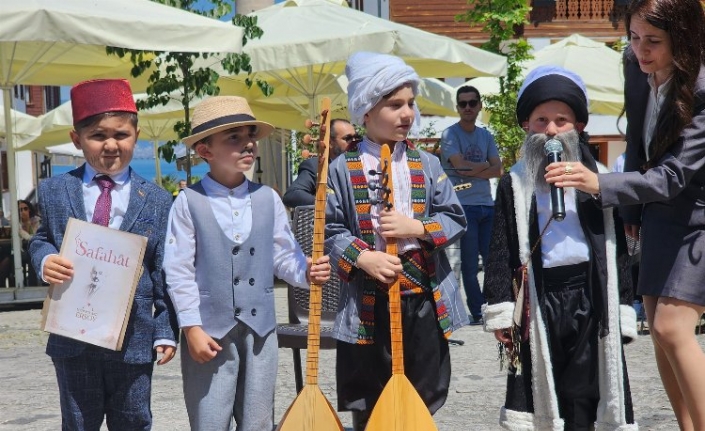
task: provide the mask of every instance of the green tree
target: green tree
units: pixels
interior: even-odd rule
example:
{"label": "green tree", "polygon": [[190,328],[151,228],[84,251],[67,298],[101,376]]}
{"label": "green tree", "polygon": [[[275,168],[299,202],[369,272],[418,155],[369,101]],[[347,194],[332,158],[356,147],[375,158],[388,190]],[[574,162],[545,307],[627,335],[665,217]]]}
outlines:
{"label": "green tree", "polygon": [[[108,47],[107,52],[122,58],[128,55],[133,65],[131,72],[134,78],[149,72],[147,98],[137,103],[139,110],[167,104],[173,98],[179,98],[184,109],[184,120],[176,123],[174,129],[180,139],[170,141],[159,148],[159,155],[169,163],[175,159],[174,148],[182,139],[191,133],[191,128],[189,115],[192,102],[203,97],[217,95],[221,88],[216,84],[220,74],[208,67],[195,66],[198,60],[217,56],[223,69],[232,75],[242,72],[251,73],[250,57],[246,54],[225,54],[174,52],[155,52]],[[214,19],[220,19],[232,13],[232,3],[225,0],[209,0],[212,7],[205,9],[201,7],[202,3],[196,0],[151,0]],[[243,47],[250,39],[262,37],[263,32],[257,25],[257,18],[237,14],[231,20],[232,24],[244,28]],[[266,82],[257,80],[257,85],[267,97],[274,91]],[[187,183],[191,185],[191,158],[187,157],[186,173]],[[253,82],[248,78],[246,82],[249,87]]]}
{"label": "green tree", "polygon": [[468,22],[471,26],[482,26],[482,31],[489,36],[489,40],[482,45],[483,49],[506,57],[508,64],[507,76],[499,78],[500,92],[494,95],[483,95],[483,106],[490,114],[489,126],[495,137],[505,170],[509,169],[516,161],[526,133],[516,123],[516,104],[518,91],[523,81],[521,74],[523,62],[532,58],[530,53],[531,45],[522,37],[516,37],[518,30],[528,23],[526,18],[530,10],[526,0],[468,0],[469,10],[463,14],[456,16],[456,20]]}

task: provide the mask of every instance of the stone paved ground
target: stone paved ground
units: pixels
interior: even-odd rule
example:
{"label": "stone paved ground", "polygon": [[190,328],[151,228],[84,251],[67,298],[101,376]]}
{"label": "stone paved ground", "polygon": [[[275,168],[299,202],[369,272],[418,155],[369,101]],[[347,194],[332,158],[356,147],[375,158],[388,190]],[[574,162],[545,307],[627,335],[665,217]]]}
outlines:
{"label": "stone paved ground", "polygon": [[[13,430],[32,431],[61,429],[57,387],[51,362],[44,352],[46,335],[38,329],[40,309],[0,309],[0,431]],[[465,341],[465,346],[451,346],[453,374],[449,396],[446,405],[434,416],[440,431],[496,430],[498,413],[504,394],[504,379],[496,360],[496,344],[492,335],[485,333],[478,327],[466,327],[454,334],[453,338]],[[651,342],[648,336],[640,336],[637,341],[626,347],[626,352],[637,418],[642,430],[678,430],[677,425],[658,376],[653,358]],[[189,430],[181,390],[180,370],[177,356],[172,363],[155,369],[153,401],[154,431],[174,431]],[[295,396],[292,355],[289,349],[280,349],[280,362],[277,390],[275,419],[279,420]],[[320,363],[320,385],[325,395],[335,406],[334,365],[333,351],[323,351]],[[279,322],[286,319],[286,289],[275,289]],[[341,418],[344,425],[350,427],[350,414],[343,413]],[[705,345],[705,336],[699,336],[701,345]]]}

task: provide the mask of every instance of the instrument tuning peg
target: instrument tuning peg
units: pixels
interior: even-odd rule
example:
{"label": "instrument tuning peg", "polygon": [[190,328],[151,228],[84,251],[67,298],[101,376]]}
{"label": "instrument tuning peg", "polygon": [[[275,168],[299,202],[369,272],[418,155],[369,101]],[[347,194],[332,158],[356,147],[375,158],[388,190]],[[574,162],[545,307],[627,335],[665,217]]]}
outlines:
{"label": "instrument tuning peg", "polygon": [[371,181],[368,185],[369,190],[374,191],[379,190],[380,188],[379,184],[375,181]]}
{"label": "instrument tuning peg", "polygon": [[373,197],[369,199],[370,204],[373,205],[377,205],[381,203],[382,201],[376,198]]}
{"label": "instrument tuning peg", "polygon": [[312,138],[310,134],[305,134],[302,138],[302,142],[306,145],[310,144],[312,140]]}
{"label": "instrument tuning peg", "polygon": [[310,119],[306,119],[304,124],[307,129],[309,129],[313,127],[318,125],[319,124]]}
{"label": "instrument tuning peg", "polygon": [[301,155],[303,159],[308,159],[310,156],[310,151],[308,149],[304,149],[301,151]]}
{"label": "instrument tuning peg", "polygon": [[371,169],[368,171],[369,175],[374,176],[383,175],[383,172],[380,172],[373,169]]}

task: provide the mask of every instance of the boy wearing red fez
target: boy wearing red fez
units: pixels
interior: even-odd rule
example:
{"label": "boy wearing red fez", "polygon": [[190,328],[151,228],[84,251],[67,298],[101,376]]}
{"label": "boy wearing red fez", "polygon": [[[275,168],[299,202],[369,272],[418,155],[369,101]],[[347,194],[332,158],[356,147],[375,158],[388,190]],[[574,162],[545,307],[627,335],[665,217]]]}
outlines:
{"label": "boy wearing red fez", "polygon": [[29,245],[33,265],[44,281],[53,284],[63,283],[74,275],[73,263],[58,255],[69,218],[84,220],[147,237],[148,241],[143,261],[143,270],[137,286],[121,351],[113,351],[54,334],[50,334],[46,351],[54,363],[59,387],[63,430],[99,430],[105,416],[109,430],[151,430],[152,418],[150,404],[153,363],[158,354],[163,355],[157,364],[165,364],[173,358],[176,348],[176,328],[171,325],[173,314],[162,275],[165,230],[171,201],[169,193],[136,174],[129,166],[138,137],[137,111],[128,82],[123,80],[95,80],[78,83],[71,91],[74,128],[69,134],[76,148],[83,150],[86,163],[71,172],[44,180],[38,189],[42,223]]}
{"label": "boy wearing red fez", "polygon": [[168,287],[182,332],[181,362],[185,402],[192,431],[229,431],[235,421],[237,431],[270,431],[273,427],[275,382],[277,373],[278,352],[273,282],[275,276],[296,287],[307,288],[309,281],[322,284],[328,280],[330,272],[327,256],[322,257],[313,265],[303,254],[290,229],[286,210],[277,193],[269,187],[248,180],[244,174],[253,167],[257,156],[257,141],[273,131],[271,124],[256,120],[246,100],[234,95],[207,98],[194,109],[192,135],[183,139],[209,164],[210,171],[201,181],[181,191],[175,200],[169,218],[164,266]]}

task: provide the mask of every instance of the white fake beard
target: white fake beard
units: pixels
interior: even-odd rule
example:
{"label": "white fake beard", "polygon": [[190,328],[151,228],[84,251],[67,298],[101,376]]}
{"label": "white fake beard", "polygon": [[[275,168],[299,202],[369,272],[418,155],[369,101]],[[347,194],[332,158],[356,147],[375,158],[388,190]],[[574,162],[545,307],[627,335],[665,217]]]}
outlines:
{"label": "white fake beard", "polygon": [[[547,157],[544,151],[544,145],[551,137],[545,134],[539,133],[534,133],[527,136],[521,149],[521,157],[524,161],[526,167],[527,179],[533,180],[534,189],[542,191],[549,191],[549,186],[544,177],[545,173],[545,169],[548,164]],[[554,138],[560,141],[563,147],[563,152],[561,156],[561,161],[572,162],[576,162],[580,161],[580,134],[575,130],[570,131],[557,134]]]}

